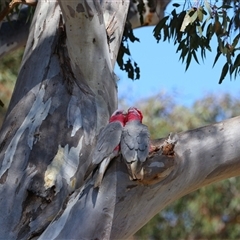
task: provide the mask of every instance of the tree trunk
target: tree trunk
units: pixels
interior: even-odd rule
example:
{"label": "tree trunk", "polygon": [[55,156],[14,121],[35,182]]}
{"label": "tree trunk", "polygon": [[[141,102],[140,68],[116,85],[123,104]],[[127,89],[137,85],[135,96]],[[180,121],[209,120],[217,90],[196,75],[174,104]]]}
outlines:
{"label": "tree trunk", "polygon": [[[66,21],[66,32],[60,13],[60,6],[55,2],[46,3],[39,1],[32,24],[21,68],[9,107],[7,115],[2,127],[1,134],[0,156],[1,162],[0,178],[1,182],[1,199],[0,203],[1,211],[0,224],[1,222],[0,236],[5,239],[30,238],[41,233],[63,207],[67,197],[77,188],[82,187],[84,174],[88,166],[92,149],[95,143],[95,138],[101,127],[107,123],[110,113],[117,108],[117,91],[113,69],[113,64],[109,55],[109,49],[106,32],[100,5],[96,3],[90,6],[87,2],[82,5],[84,11],[75,12],[75,17],[74,30],[69,27],[72,23],[68,16],[73,10],[74,6],[62,6]],[[115,42],[114,54],[118,49],[119,40]],[[119,9],[121,11],[123,7],[128,8],[124,3]],[[68,13],[64,12],[65,8],[69,8]],[[79,28],[79,21],[84,21]],[[125,24],[123,17],[121,25]],[[113,10],[109,16],[117,11]],[[9,196],[6,200],[5,195]]]}
{"label": "tree trunk", "polygon": [[188,193],[213,182],[240,174],[240,151],[239,147],[240,137],[236,133],[240,118],[236,118],[217,124],[179,134],[172,134],[167,138],[151,142],[155,147],[144,166],[144,178],[141,182],[129,180],[127,169],[120,156],[111,163],[99,188],[93,188],[96,173],[84,180],[85,173],[91,162],[91,155],[100,129],[107,123],[109,116],[117,106],[117,89],[113,70],[126,18],[129,1],[107,1],[101,4],[97,1],[59,1],[59,5],[55,2],[45,2],[39,1],[30,30],[30,34],[25,51],[21,68],[7,114],[1,130],[0,139],[0,159],[1,163],[0,176],[0,236],[4,239],[80,239],[124,239],[130,236],[168,204]]}

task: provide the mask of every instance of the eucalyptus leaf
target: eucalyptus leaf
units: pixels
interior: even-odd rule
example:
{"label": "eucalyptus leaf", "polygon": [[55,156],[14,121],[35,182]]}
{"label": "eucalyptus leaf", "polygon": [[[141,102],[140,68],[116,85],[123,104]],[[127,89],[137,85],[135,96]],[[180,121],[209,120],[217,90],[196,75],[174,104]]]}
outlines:
{"label": "eucalyptus leaf", "polygon": [[225,77],[228,71],[229,67],[227,62],[226,62],[222,69],[221,75],[219,80],[219,84],[221,84]]}

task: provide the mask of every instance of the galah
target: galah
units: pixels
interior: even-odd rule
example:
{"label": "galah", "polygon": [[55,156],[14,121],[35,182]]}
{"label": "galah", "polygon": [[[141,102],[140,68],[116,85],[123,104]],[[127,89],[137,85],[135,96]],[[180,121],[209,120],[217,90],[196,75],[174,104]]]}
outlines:
{"label": "galah", "polygon": [[94,187],[99,187],[102,181],[105,172],[110,162],[114,157],[118,156],[119,153],[121,137],[125,121],[126,114],[121,110],[116,110],[112,115],[109,120],[109,123],[103,129],[100,133],[97,142],[93,155],[92,160],[92,162],[87,171],[85,176],[87,177],[96,167],[100,164],[97,177],[95,181]]}
{"label": "galah", "polygon": [[132,107],[128,109],[128,112],[125,126],[123,130],[121,142],[121,152],[129,171],[131,179],[135,180],[138,179],[142,180],[144,175],[143,171],[142,164],[147,158],[149,153],[150,143],[149,139],[150,135],[147,126],[142,123],[143,116],[140,110]]}

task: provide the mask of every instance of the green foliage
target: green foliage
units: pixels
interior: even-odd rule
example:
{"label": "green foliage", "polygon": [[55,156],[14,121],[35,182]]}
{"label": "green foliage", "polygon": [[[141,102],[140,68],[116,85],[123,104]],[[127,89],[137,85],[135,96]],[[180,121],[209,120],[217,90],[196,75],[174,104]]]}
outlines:
{"label": "green foliage", "polygon": [[140,17],[140,22],[142,26],[144,22],[143,15],[145,13],[146,9],[145,8],[145,4],[143,0],[137,0],[138,4],[137,6]]}
{"label": "green foliage", "polygon": [[174,8],[170,15],[164,17],[154,29],[154,35],[158,42],[162,39],[164,41],[173,39],[177,48],[176,52],[180,52],[180,59],[186,63],[186,70],[188,69],[193,58],[198,64],[199,62],[197,54],[199,50],[203,61],[206,57],[206,50],[211,51],[210,44],[213,36],[216,36],[218,45],[215,59],[213,65],[214,67],[220,56],[224,56],[226,58],[226,62],[223,67],[219,80],[219,84],[221,84],[227,73],[236,78],[240,73],[240,41],[239,43],[240,35],[239,27],[240,25],[240,6],[237,0],[224,1],[219,5],[217,0],[214,4],[209,3],[209,1],[198,0],[191,4],[194,1],[186,0],[182,10],[177,11],[181,4],[173,4]]}
{"label": "green foliage", "polygon": [[[124,30],[123,37],[119,50],[117,58],[117,62],[121,70],[123,70],[127,72],[128,74],[128,78],[135,80],[140,78],[140,69],[137,64],[136,62],[132,60],[130,51],[128,43],[128,41],[134,42],[140,40],[134,36],[132,28],[130,23],[128,22],[126,22],[125,28]],[[127,54],[128,58],[126,61],[125,57]]]}
{"label": "green foliage", "polygon": [[[240,219],[240,177],[219,182],[209,186],[200,189],[182,198],[175,202],[154,217],[149,223],[136,233],[135,239],[223,239],[240,239],[240,233],[239,229]],[[180,106],[171,95],[166,95],[160,94],[135,104],[142,110],[144,117],[144,123],[148,125],[152,138],[166,137],[171,132],[178,132],[216,122],[232,117],[240,115],[240,100],[234,98],[227,94],[221,96],[209,95],[195,102],[191,108]]]}
{"label": "green foliage", "polygon": [[[189,68],[190,64],[194,59],[199,65],[199,53],[203,61],[206,57],[206,51],[212,51],[211,44],[213,40],[217,40],[217,46],[215,59],[213,63],[213,68],[221,55],[225,57],[226,61],[222,68],[219,80],[220,85],[228,73],[235,78],[240,74],[240,33],[239,29],[240,23],[240,6],[238,0],[224,0],[220,3],[217,1],[213,2],[205,0],[185,0],[184,4],[174,3],[173,5],[174,9],[171,13],[163,18],[156,26],[153,32],[157,42],[161,41],[172,40],[177,47],[176,53],[177,52],[181,53],[179,59],[187,64],[185,70]],[[129,22],[127,22],[117,61],[120,68],[128,73],[128,77],[133,80],[140,78],[140,71],[137,63],[132,60],[130,51],[127,43],[129,39],[131,42],[140,41],[134,35]],[[141,0],[134,0],[137,5],[141,23],[143,23],[143,13],[145,12],[146,4]],[[124,56],[128,55],[128,59],[124,61]],[[148,0],[148,5],[151,4],[152,0]]]}
{"label": "green foliage", "polygon": [[[20,64],[21,58],[22,58],[23,50],[21,49],[13,53],[12,53],[1,59],[0,66],[0,126],[2,121],[2,116],[6,111],[12,91],[17,75]],[[19,2],[7,0],[0,0],[0,12],[5,16],[8,21],[11,28],[14,29],[18,20],[25,20],[25,23],[33,21],[32,20],[35,9],[34,7],[25,7]]]}
{"label": "green foliage", "polygon": [[9,104],[10,99],[13,89],[17,76],[21,61],[23,53],[23,49],[21,49],[17,51],[8,55],[1,59],[0,64],[0,99],[2,103],[2,107],[0,107],[0,127],[5,113]]}

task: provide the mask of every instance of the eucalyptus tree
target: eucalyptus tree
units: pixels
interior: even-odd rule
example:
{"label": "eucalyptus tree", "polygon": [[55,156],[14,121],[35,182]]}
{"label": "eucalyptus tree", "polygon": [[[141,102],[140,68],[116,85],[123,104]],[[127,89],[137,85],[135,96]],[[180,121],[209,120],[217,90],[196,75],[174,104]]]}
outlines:
{"label": "eucalyptus tree", "polygon": [[[134,14],[139,16],[139,26],[146,24],[154,24],[155,20],[149,22],[145,20],[156,15],[161,18],[164,10],[169,1],[152,1],[159,4],[145,9],[142,0],[138,5],[124,1],[38,1],[30,28],[25,50],[16,84],[0,134],[0,190],[1,194],[0,203],[0,237],[6,239],[56,239],[117,239],[129,237],[157,213],[176,199],[203,186],[228,177],[240,175],[240,153],[239,146],[240,138],[237,132],[240,119],[236,118],[223,122],[183,133],[172,133],[164,139],[152,140],[152,151],[143,167],[144,176],[141,181],[131,181],[127,169],[120,156],[111,163],[104,177],[100,188],[94,188],[95,172],[85,176],[87,170],[90,164],[97,137],[102,127],[106,125],[111,114],[117,107],[117,92],[116,77],[113,70],[117,59],[120,46],[125,50],[122,41],[124,29],[131,34],[131,29],[125,27],[129,7],[138,7]],[[196,21],[191,18],[188,24],[183,21],[185,26]],[[2,43],[3,49],[8,49],[9,45]],[[128,72],[128,65],[123,65]],[[157,28],[161,30],[161,24]]]}

